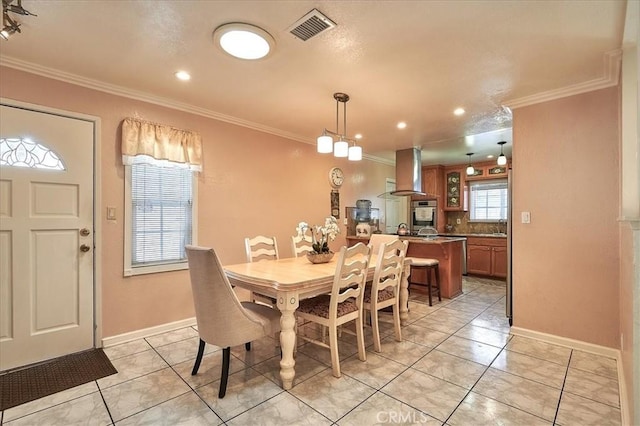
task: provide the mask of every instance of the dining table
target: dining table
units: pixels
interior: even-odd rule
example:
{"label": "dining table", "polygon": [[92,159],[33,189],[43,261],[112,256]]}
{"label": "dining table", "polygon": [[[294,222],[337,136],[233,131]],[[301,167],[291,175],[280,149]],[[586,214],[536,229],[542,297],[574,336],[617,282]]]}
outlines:
{"label": "dining table", "polygon": [[[281,313],[280,326],[280,342],[282,357],[280,363],[280,374],[283,390],[291,389],[295,375],[295,367],[294,350],[296,343],[295,325],[296,321],[295,312],[299,305],[300,300],[331,292],[337,265],[338,256],[334,256],[328,263],[312,264],[306,257],[297,257],[229,265],[223,266],[225,272],[231,284],[258,294],[268,296],[276,300],[277,306]],[[399,310],[401,325],[406,325],[408,321],[408,278],[410,271],[410,260],[406,259],[404,264],[399,293]],[[367,281],[371,281],[374,274],[377,256],[372,254],[367,271]]]}

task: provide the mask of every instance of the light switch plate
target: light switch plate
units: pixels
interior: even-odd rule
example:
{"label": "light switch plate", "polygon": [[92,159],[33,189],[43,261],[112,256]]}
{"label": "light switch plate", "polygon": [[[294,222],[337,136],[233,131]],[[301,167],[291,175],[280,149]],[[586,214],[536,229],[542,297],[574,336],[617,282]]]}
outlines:
{"label": "light switch plate", "polygon": [[116,220],[116,208],[114,207],[107,207],[107,220]]}
{"label": "light switch plate", "polygon": [[531,216],[530,212],[522,212],[521,215],[521,222],[524,224],[529,224],[531,221]]}

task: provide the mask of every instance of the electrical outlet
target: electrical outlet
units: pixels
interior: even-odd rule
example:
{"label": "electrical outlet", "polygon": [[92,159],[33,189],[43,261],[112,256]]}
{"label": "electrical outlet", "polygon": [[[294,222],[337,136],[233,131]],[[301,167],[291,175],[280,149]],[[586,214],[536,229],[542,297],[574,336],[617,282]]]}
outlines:
{"label": "electrical outlet", "polygon": [[525,224],[529,224],[531,221],[531,216],[530,212],[521,212],[521,223]]}
{"label": "electrical outlet", "polygon": [[461,219],[459,218],[457,219],[456,220],[456,224],[460,225],[461,223]]}
{"label": "electrical outlet", "polygon": [[348,224],[348,219],[346,218],[344,218],[343,223],[346,227]]}

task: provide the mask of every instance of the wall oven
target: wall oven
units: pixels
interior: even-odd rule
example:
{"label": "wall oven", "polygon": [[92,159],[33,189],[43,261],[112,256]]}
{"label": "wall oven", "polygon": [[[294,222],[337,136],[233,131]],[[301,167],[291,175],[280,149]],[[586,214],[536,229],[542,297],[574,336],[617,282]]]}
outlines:
{"label": "wall oven", "polygon": [[436,228],[437,222],[437,200],[427,200],[425,201],[412,201],[410,211],[410,226],[411,234],[417,234],[422,228],[429,227]]}

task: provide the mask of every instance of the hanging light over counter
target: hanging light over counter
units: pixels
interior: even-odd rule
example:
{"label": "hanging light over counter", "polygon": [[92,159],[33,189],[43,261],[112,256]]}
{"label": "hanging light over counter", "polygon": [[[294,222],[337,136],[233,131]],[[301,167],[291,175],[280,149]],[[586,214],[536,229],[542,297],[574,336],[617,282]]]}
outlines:
{"label": "hanging light over counter", "polygon": [[472,164],[471,163],[471,156],[474,154],[472,153],[467,153],[466,155],[469,157],[467,169],[466,167],[466,174],[469,175],[473,175],[475,172],[475,170]]}
{"label": "hanging light over counter", "polygon": [[[317,152],[322,153],[329,153],[333,152],[335,157],[346,157],[351,161],[360,161],[362,158],[362,147],[357,144],[356,140],[347,137],[346,114],[346,104],[349,100],[349,94],[338,92],[332,95],[336,101],[336,130],[332,131],[325,128],[321,136],[317,137]],[[343,105],[343,132],[339,134],[339,106],[341,102]],[[334,137],[338,139],[334,144]],[[352,145],[348,145],[351,141]]]}
{"label": "hanging light over counter", "polygon": [[497,144],[500,145],[500,154],[497,159],[497,163],[499,166],[503,166],[507,164],[507,159],[503,152],[503,145],[507,143],[506,141],[501,141]]}

